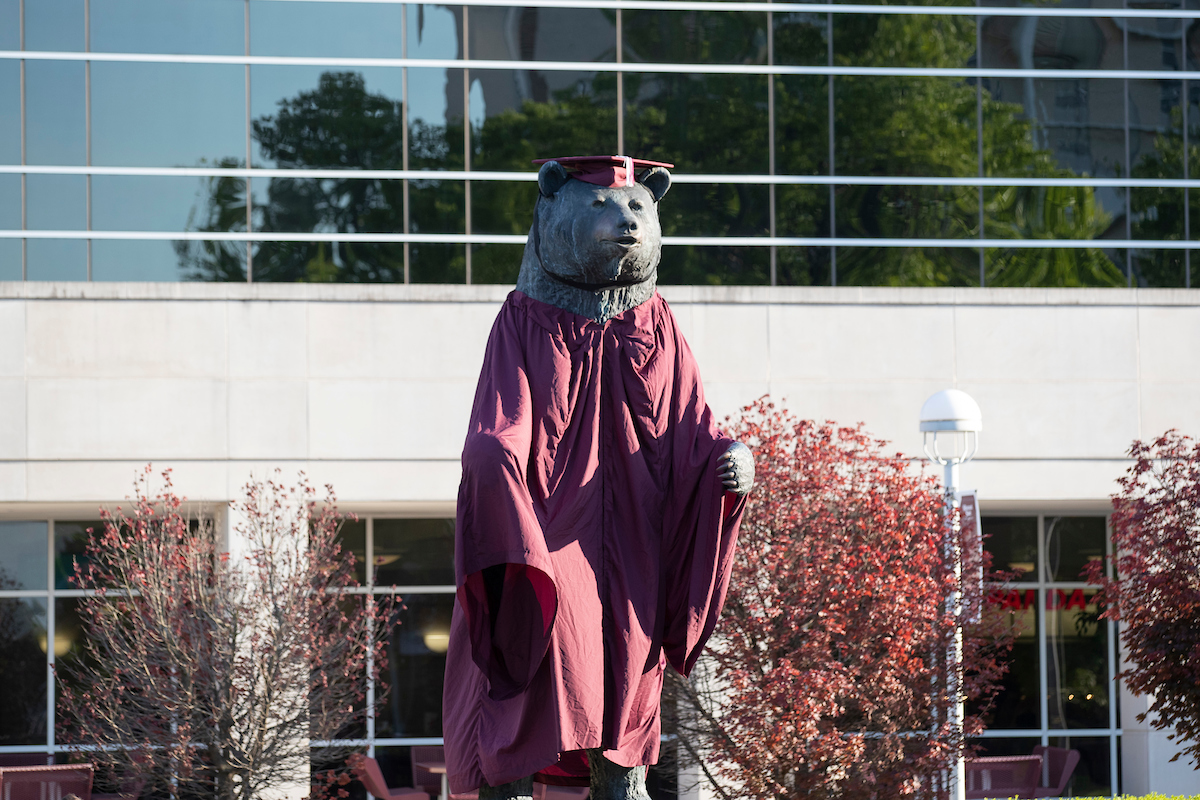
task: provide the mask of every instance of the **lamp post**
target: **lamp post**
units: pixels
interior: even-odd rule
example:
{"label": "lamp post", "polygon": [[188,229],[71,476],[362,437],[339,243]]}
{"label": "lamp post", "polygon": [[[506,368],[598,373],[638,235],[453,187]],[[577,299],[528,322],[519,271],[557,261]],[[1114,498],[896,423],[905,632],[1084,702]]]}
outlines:
{"label": "lamp post", "polygon": [[[978,444],[978,434],[982,427],[981,411],[977,403],[966,393],[955,389],[947,389],[933,395],[923,404],[920,415],[920,429],[923,435],[923,448],[927,457],[944,467],[946,536],[944,550],[945,558],[954,565],[955,587],[947,601],[947,610],[956,620],[955,636],[948,655],[948,694],[955,699],[949,711],[948,724],[961,730],[964,717],[964,705],[961,691],[963,652],[961,589],[962,571],[962,552],[957,542],[955,510],[958,506],[959,466],[974,457]],[[950,800],[965,800],[965,763],[961,752],[949,774],[948,788]]]}

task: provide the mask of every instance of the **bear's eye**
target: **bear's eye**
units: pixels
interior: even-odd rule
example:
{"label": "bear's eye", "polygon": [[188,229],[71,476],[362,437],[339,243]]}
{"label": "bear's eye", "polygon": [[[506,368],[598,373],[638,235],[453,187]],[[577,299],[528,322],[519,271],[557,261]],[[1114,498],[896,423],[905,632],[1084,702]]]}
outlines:
{"label": "bear's eye", "polygon": [[641,203],[635,200],[629,203],[629,208],[634,211],[640,211],[643,207]]}
{"label": "bear's eye", "polygon": [[600,208],[604,206],[605,202],[603,199],[599,198],[594,201],[592,205],[596,208]]}

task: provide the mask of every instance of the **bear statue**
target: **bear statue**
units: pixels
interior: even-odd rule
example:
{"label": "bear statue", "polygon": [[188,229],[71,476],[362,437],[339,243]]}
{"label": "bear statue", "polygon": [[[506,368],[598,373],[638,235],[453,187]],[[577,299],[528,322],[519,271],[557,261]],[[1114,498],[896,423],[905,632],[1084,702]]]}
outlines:
{"label": "bear statue", "polygon": [[658,204],[671,186],[667,165],[616,156],[551,159],[540,163],[538,199],[516,286],[500,310],[489,338],[463,452],[454,550],[457,591],[445,677],[443,722],[449,785],[453,794],[478,790],[481,800],[531,798],[534,783],[589,787],[595,799],[646,800],[645,770],[659,758],[661,688],[667,664],[687,675],[715,627],[728,584],[737,532],[754,471],[750,450],[721,433],[706,403],[695,360],[656,284],[661,245]]}

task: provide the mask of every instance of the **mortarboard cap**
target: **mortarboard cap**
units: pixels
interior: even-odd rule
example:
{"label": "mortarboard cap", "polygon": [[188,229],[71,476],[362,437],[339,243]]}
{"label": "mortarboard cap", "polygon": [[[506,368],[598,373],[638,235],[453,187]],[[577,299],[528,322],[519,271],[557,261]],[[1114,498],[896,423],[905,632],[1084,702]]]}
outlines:
{"label": "mortarboard cap", "polygon": [[596,185],[613,188],[633,186],[635,181],[635,172],[639,169],[654,167],[673,168],[674,164],[614,155],[612,156],[580,156],[533,160],[534,165],[541,165],[550,161],[556,161],[567,171],[569,176],[578,180]]}

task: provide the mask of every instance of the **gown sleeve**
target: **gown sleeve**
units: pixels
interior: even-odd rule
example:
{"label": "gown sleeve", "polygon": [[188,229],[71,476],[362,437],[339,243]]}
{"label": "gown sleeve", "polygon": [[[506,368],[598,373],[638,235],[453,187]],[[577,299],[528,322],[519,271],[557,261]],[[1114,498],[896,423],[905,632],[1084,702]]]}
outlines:
{"label": "gown sleeve", "polygon": [[459,490],[455,544],[455,564],[458,603],[469,632],[472,659],[489,681],[489,695],[497,701],[517,696],[530,684],[549,647],[558,605],[558,592],[543,535],[526,481],[532,437],[529,381],[520,339],[515,330],[512,305],[506,303],[497,319],[488,343],[462,457],[463,475]]}
{"label": "gown sleeve", "polygon": [[689,675],[718,621],[730,579],[738,531],[746,499],[726,490],[717,475],[719,459],[734,441],[720,431],[706,403],[695,359],[671,317],[675,346],[675,382],[671,405],[674,433],[671,489],[665,509],[663,551],[663,588],[666,608],[663,641],[664,654],[671,665],[684,676]]}

